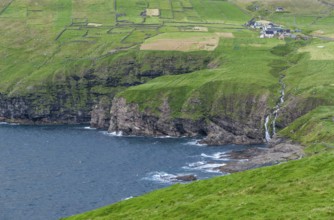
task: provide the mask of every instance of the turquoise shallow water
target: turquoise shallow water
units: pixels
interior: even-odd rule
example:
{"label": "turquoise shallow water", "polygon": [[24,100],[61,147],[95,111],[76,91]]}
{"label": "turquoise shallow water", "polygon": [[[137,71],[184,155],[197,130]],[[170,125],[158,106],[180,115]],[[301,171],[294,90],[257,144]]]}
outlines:
{"label": "turquoise shallow water", "polygon": [[196,140],[187,138],[156,138],[134,137],[120,137],[109,135],[105,132],[78,126],[28,126],[0,124],[0,220],[22,220],[56,219],[86,211],[116,202],[133,196],[137,196],[153,190],[167,186],[174,183],[173,177],[185,174],[195,174],[199,179],[203,179],[222,174],[212,169],[230,161],[229,157],[225,156],[226,152],[247,148],[247,146],[237,146],[233,145],[210,147],[196,145]]}

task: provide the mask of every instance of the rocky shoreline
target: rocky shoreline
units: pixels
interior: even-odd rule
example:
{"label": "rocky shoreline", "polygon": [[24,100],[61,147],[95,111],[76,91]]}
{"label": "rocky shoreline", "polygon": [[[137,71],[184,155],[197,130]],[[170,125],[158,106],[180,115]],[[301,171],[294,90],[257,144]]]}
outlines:
{"label": "rocky shoreline", "polygon": [[273,138],[266,148],[251,148],[241,151],[233,151],[229,154],[229,158],[237,160],[234,162],[229,163],[224,166],[217,168],[220,171],[226,173],[231,173],[243,171],[256,168],[278,164],[284,162],[291,160],[296,160],[301,158],[305,156],[304,147],[299,144],[287,139],[281,138]]}

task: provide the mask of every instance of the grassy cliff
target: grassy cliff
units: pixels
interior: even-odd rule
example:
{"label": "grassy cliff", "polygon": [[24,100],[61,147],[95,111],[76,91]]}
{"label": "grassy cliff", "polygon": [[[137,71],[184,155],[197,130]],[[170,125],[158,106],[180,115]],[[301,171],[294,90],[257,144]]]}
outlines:
{"label": "grassy cliff", "polygon": [[[157,111],[164,99],[168,98],[172,111],[172,116],[177,117],[195,118],[211,114],[213,115],[222,113],[229,110],[224,108],[223,99],[226,97],[244,97],[244,100],[234,100],[236,109],[242,105],[248,95],[261,96],[270,96],[272,104],[274,103],[275,95],[271,96],[271,92],[278,88],[277,79],[270,73],[272,68],[269,64],[278,57],[270,52],[270,48],[283,42],[274,39],[270,40],[250,39],[250,33],[246,32],[236,39],[221,39],[220,45],[214,52],[216,67],[212,69],[199,71],[184,75],[160,77],[140,86],[132,87],[116,96],[123,97],[129,102],[133,102],[138,103],[141,109],[152,109],[153,112]],[[196,100],[197,104],[192,104],[192,100]]]}
{"label": "grassy cliff", "polygon": [[[187,185],[177,185],[91,212],[76,216],[70,219],[193,219],[210,218],[283,219],[310,218],[328,219],[333,218],[333,174],[333,154],[328,152],[334,145],[333,111],[334,89],[333,72],[334,46],[333,41],[334,0],[320,1],[316,0],[294,1],[286,0],[278,2],[273,0],[259,1],[238,0],[234,1],[198,0],[112,0],[55,0],[38,0],[34,1],[16,0],[1,0],[0,8],[0,119],[27,119],[31,121],[57,122],[88,122],[93,105],[104,105],[104,111],[109,112],[112,98],[125,98],[128,103],[138,105],[139,110],[155,117],[161,116],[161,107],[167,99],[171,119],[211,121],[231,129],[227,122],[236,122],[247,128],[241,132],[253,134],[247,126],[256,130],[260,138],[264,137],[264,117],[272,112],[279,99],[281,86],[278,81],[282,75],[285,88],[285,99],[279,112],[276,124],[280,130],[279,136],[290,138],[305,145],[310,154],[327,151],[319,155],[273,167],[254,170]],[[318,37],[320,39],[296,40],[258,39],[258,32],[246,29],[242,25],[253,17],[270,20],[293,30],[302,29],[303,33]],[[159,16],[145,16],[146,9],[159,10]],[[275,12],[276,7],[283,7],[285,12]],[[157,42],[164,42],[163,46],[155,47]],[[150,44],[146,49],[142,44]]]}

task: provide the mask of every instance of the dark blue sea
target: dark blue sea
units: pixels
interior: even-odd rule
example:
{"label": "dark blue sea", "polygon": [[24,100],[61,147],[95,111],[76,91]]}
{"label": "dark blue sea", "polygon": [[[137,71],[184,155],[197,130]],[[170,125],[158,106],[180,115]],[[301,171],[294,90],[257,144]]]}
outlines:
{"label": "dark blue sea", "polygon": [[105,132],[81,126],[31,126],[0,124],[0,220],[7,220],[53,220],[90,210],[174,184],[173,178],[178,175],[193,174],[202,179],[223,174],[213,169],[231,161],[225,154],[232,150],[240,150],[248,147],[231,145],[210,147],[198,145],[195,139],[183,138],[168,138],[125,137],[108,134]]}

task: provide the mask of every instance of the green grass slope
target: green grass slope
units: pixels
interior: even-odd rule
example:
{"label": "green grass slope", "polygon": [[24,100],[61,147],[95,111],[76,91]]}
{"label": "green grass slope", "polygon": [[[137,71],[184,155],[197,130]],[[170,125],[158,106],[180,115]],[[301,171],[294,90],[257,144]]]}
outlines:
{"label": "green grass slope", "polygon": [[[199,71],[184,75],[168,76],[159,77],[145,84],[130,88],[117,95],[125,98],[129,102],[137,103],[142,110],[149,109],[153,112],[157,111],[164,99],[168,98],[173,117],[195,118],[210,114],[215,115],[226,111],[225,106],[221,104],[223,98],[235,96],[240,98],[240,100],[234,100],[235,110],[244,105],[244,101],[249,96],[257,97],[262,96],[267,97],[279,87],[277,78],[271,72],[272,68],[270,65],[272,61],[279,58],[270,52],[270,48],[283,43],[275,39],[267,39],[267,40],[252,38],[252,33],[248,32],[241,32],[239,37],[234,39],[222,39],[219,46],[213,53],[217,59],[213,61],[220,65],[213,69]],[[269,98],[273,105],[277,97],[273,95]],[[193,100],[197,100],[196,105],[192,104]],[[232,119],[235,116],[231,115]]]}
{"label": "green grass slope", "polygon": [[262,168],[197,182],[190,184],[179,184],[135,198],[65,219],[70,220],[89,220],[126,219],[334,219],[334,172],[334,153],[325,153],[271,167]]}
{"label": "green grass slope", "polygon": [[325,151],[330,150],[334,148],[334,106],[321,106],[301,117],[296,120],[287,127],[280,132],[280,135],[283,135],[301,143],[307,147],[308,145],[307,152],[312,153],[317,153],[321,151]]}

